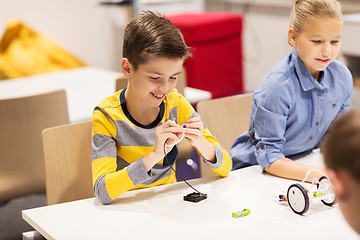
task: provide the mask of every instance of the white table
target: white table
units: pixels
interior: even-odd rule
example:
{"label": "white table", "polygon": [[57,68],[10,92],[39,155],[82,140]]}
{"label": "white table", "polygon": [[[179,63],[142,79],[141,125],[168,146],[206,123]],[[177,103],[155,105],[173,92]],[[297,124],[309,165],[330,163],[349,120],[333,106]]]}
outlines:
{"label": "white table", "polygon": [[43,93],[60,89],[65,89],[66,91],[70,122],[78,122],[92,119],[91,118],[94,107],[102,101],[106,97],[115,92],[115,84],[116,78],[120,76],[120,73],[93,67],[82,67],[73,69],[26,77],[0,81],[0,98],[2,99],[11,98]]}
{"label": "white table", "polygon": [[[25,220],[44,236],[49,239],[232,239],[358,239],[358,237],[345,222],[337,205],[329,208],[318,201],[312,201],[308,212],[303,216],[295,214],[288,205],[284,205],[277,202],[278,194],[286,194],[287,189],[294,181],[283,179],[260,173],[259,165],[231,172],[227,178],[214,177],[192,180],[191,183],[198,189],[208,194],[208,199],[198,203],[186,202],[182,200],[184,195],[193,192],[184,182],[127,192],[110,205],[102,205],[94,198],[22,211],[22,215]],[[307,156],[299,161],[321,164],[320,153]],[[236,219],[231,216],[232,212],[247,208],[252,212],[248,216]]]}
{"label": "white table", "polygon": [[[77,122],[91,120],[93,109],[98,104],[106,97],[112,95],[115,91],[115,81],[121,74],[121,73],[89,66],[85,67],[43,74],[35,75],[27,77],[13,79],[0,81],[0,99],[12,98],[44,93],[60,89],[65,89],[66,91],[70,122]],[[190,103],[194,103],[211,98],[211,93],[206,91],[185,87],[185,96],[189,101]]]}

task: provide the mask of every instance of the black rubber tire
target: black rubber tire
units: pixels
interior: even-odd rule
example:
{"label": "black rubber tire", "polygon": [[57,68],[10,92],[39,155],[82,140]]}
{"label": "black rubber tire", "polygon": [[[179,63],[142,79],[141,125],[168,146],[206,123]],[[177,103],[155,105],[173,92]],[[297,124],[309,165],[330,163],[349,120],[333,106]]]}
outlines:
{"label": "black rubber tire", "polygon": [[[310,203],[307,191],[305,189],[302,185],[298,184],[292,184],[288,189],[287,193],[288,201],[290,208],[296,213],[300,215],[301,215],[307,212],[309,208]],[[295,194],[296,194],[295,190],[297,189],[300,191],[300,195],[296,197],[298,197],[303,198],[304,204],[303,208],[299,209],[297,209],[297,204],[296,202],[292,202]]]}

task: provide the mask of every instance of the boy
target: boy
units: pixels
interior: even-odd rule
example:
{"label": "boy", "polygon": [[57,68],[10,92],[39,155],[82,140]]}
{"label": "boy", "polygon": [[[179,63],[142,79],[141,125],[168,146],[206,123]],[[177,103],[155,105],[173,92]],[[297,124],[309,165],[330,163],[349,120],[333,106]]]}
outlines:
{"label": "boy", "polygon": [[340,208],[345,218],[351,227],[360,235],[360,111],[350,111],[335,122],[333,127],[328,135],[324,144],[323,149],[325,164],[328,169],[328,175],[332,183],[334,192],[336,196]]}
{"label": "boy", "polygon": [[108,204],[125,192],[129,190],[176,182],[175,174],[171,168],[176,159],[178,148],[174,145],[185,136],[196,149],[213,172],[223,177],[227,176],[233,166],[230,156],[204,126],[199,116],[188,101],[174,89],[184,61],[190,54],[189,48],[185,44],[181,34],[177,28],[167,19],[151,12],[145,12],[127,25],[124,35],[122,70],[124,74],[129,80],[127,88],[119,91],[101,102],[95,109],[93,115],[92,160],[93,183],[95,195],[101,203]]}

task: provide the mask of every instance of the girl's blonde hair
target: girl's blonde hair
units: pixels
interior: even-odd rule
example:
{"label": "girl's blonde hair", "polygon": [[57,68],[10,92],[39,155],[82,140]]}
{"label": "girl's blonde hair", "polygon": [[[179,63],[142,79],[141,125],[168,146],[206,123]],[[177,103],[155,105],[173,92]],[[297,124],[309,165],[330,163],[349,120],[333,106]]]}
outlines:
{"label": "girl's blonde hair", "polygon": [[290,28],[294,29],[295,32],[298,33],[302,30],[309,18],[337,18],[341,19],[342,15],[340,3],[336,0],[296,0],[291,11],[290,20]]}

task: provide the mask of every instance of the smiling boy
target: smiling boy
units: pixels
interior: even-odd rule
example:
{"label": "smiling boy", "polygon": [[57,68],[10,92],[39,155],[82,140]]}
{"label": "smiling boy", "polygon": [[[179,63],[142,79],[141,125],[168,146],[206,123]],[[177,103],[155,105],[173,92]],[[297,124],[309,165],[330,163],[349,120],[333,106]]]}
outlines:
{"label": "smiling boy", "polygon": [[[199,115],[185,98],[176,91],[175,87],[178,76],[181,72],[184,60],[190,55],[189,49],[185,44],[181,34],[177,28],[167,19],[151,12],[145,12],[126,26],[124,37],[122,67],[122,71],[129,80],[126,88],[103,100],[95,109],[93,115],[92,162],[93,182],[95,195],[101,203],[108,204],[125,192],[129,190],[176,182],[175,173],[170,166],[174,166],[178,151],[177,146],[172,146],[184,135],[203,158],[205,162],[213,172],[221,176],[227,176],[233,166],[229,155],[212,135],[202,122]],[[166,154],[168,161],[163,161]]]}

